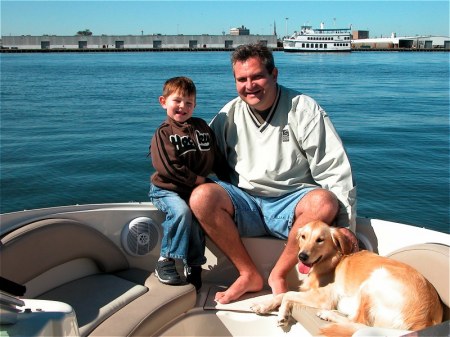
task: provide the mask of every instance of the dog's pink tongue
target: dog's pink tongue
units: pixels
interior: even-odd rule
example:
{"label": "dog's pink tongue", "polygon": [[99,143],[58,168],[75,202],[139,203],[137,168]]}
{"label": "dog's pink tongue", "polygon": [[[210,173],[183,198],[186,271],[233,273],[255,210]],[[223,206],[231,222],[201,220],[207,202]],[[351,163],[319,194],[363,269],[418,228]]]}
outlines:
{"label": "dog's pink tongue", "polygon": [[311,268],[311,267],[308,266],[301,262],[299,262],[298,265],[298,271],[302,274],[308,274]]}

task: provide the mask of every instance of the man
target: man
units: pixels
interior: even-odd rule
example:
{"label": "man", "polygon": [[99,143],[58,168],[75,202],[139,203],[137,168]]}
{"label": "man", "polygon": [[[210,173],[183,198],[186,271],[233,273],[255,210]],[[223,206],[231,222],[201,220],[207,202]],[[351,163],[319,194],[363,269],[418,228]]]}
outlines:
{"label": "man", "polygon": [[239,46],[233,53],[231,59],[238,97],[226,104],[210,124],[216,135],[219,147],[225,156],[231,171],[231,184],[218,181],[214,184],[203,184],[194,190],[190,200],[190,206],[206,233],[233,263],[239,272],[239,277],[226,291],[217,293],[215,299],[223,304],[236,300],[245,293],[262,290],[264,281],[241,241],[240,236],[252,236],[271,235],[287,240],[286,246],[270,274],[268,282],[274,294],[287,292],[286,276],[297,262],[298,249],[295,236],[299,228],[314,219],[344,227],[355,228],[356,206],[356,188],[353,181],[350,163],[342,143],[325,111],[310,97],[277,84],[278,71],[271,52],[267,47],[258,44]]}

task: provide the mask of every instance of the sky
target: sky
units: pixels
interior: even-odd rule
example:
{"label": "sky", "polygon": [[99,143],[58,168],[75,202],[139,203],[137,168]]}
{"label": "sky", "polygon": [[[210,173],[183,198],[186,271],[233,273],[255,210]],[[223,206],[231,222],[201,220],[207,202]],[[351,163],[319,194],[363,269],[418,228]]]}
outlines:
{"label": "sky", "polygon": [[318,29],[322,21],[326,28],[346,28],[352,25],[352,30],[368,30],[371,37],[388,37],[393,32],[400,36],[432,35],[449,36],[449,1],[413,1],[409,0],[393,1],[388,0],[370,1],[366,0],[348,1],[339,0],[323,1],[266,1],[262,0],[234,1],[221,0],[209,1],[156,1],[148,0],[134,1],[102,0],[98,1],[64,0],[53,1],[23,0],[1,0],[1,36],[16,35],[75,35],[79,31],[88,29],[95,35],[142,35],[153,34],[174,35],[178,34],[191,35],[209,34],[214,35],[228,34],[231,28],[244,26],[249,29],[251,34],[272,35],[275,27],[279,37],[292,33],[303,25],[311,25]]}

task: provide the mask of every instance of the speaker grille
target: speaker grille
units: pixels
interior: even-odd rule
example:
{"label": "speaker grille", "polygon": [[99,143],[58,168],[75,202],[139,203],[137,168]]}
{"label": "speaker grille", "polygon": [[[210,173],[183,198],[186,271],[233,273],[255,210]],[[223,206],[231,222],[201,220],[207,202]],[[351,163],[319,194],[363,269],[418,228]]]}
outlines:
{"label": "speaker grille", "polygon": [[128,224],[124,227],[122,234],[122,245],[125,251],[129,254],[135,256],[143,256],[149,254],[157,245],[159,238],[158,225],[151,219],[147,217],[140,217],[133,220]]}

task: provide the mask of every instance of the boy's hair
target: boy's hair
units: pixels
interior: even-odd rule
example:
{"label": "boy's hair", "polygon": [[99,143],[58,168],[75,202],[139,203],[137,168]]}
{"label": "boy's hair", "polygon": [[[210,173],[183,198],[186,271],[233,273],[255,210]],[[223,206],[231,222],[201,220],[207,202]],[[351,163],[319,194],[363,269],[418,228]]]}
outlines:
{"label": "boy's hair", "polygon": [[174,77],[169,79],[164,83],[162,96],[167,97],[173,93],[178,92],[182,95],[189,96],[196,96],[196,87],[194,83],[191,79],[186,77],[181,76],[179,77]]}
{"label": "boy's hair", "polygon": [[234,73],[234,67],[235,63],[239,61],[242,62],[246,61],[250,58],[255,57],[259,58],[267,70],[270,75],[275,67],[274,57],[270,49],[266,46],[260,43],[252,44],[242,45],[238,46],[234,51],[231,56],[231,61]]}

